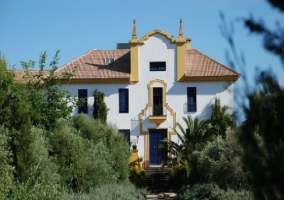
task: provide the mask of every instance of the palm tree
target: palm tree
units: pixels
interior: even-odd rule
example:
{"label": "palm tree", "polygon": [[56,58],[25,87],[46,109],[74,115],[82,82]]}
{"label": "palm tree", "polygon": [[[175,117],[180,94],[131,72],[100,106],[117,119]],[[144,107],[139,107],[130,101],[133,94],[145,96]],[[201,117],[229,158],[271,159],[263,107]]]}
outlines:
{"label": "palm tree", "polygon": [[[162,144],[160,145],[159,150],[160,153],[165,153],[165,152],[169,153],[174,156],[178,164],[184,168],[186,172],[186,177],[188,178],[190,174],[190,163],[193,151],[200,149],[207,143],[205,142],[211,141],[215,138],[216,132],[214,128],[210,123],[210,120],[203,120],[199,121],[198,118],[193,118],[191,116],[187,116],[182,118],[186,125],[185,130],[180,123],[177,123],[177,127],[180,131],[180,133],[176,130],[177,135],[179,142],[175,142],[168,139],[164,139]],[[165,159],[162,164],[165,165],[169,161]]]}
{"label": "palm tree", "polygon": [[232,113],[229,112],[229,107],[227,106],[221,106],[221,103],[219,98],[216,98],[214,104],[213,103],[211,107],[212,109],[211,123],[213,127],[214,126],[218,133],[218,135],[222,135],[223,138],[225,138],[227,133],[227,130],[230,128],[234,128],[236,127],[235,114],[234,112]]}

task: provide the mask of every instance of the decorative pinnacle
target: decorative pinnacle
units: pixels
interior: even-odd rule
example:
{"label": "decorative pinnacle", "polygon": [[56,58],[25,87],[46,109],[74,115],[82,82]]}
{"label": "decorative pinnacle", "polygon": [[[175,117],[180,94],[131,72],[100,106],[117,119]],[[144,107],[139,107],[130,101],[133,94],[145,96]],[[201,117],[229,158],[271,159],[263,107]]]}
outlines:
{"label": "decorative pinnacle", "polygon": [[133,26],[132,39],[137,39],[136,32],[136,21],[134,18],[133,22]]}
{"label": "decorative pinnacle", "polygon": [[183,38],[183,34],[182,25],[182,19],[180,19],[180,23],[179,32],[179,38]]}

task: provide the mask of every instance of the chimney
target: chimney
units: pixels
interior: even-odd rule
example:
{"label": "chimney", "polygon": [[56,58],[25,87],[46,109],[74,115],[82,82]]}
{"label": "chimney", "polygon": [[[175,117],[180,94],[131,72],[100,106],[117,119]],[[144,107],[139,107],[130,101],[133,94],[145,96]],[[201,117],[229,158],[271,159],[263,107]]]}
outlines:
{"label": "chimney", "polygon": [[186,40],[185,47],[186,49],[190,49],[191,47],[190,43],[191,41],[191,37],[188,36],[184,39]]}

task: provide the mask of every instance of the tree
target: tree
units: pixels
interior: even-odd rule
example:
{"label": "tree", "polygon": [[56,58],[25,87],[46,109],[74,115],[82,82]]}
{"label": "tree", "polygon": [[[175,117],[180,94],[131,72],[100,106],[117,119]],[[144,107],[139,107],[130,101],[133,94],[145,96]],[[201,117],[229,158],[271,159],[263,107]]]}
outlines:
{"label": "tree", "polygon": [[35,73],[29,69],[33,68],[35,65],[34,61],[25,62],[21,62],[22,65],[26,72],[24,79],[27,82],[24,86],[25,91],[25,95],[24,97],[26,101],[31,103],[33,110],[32,124],[35,125],[42,124],[46,129],[50,130],[54,129],[58,120],[61,119],[69,119],[71,116],[71,112],[78,102],[75,98],[72,98],[70,92],[60,87],[60,84],[67,82],[71,79],[76,69],[76,66],[73,72],[68,72],[66,71],[61,73],[57,71],[58,67],[57,65],[59,58],[58,56],[60,51],[57,51],[53,59],[50,63],[51,70],[44,70],[46,63],[47,53],[46,51],[40,55],[39,64],[39,71]]}
{"label": "tree", "polygon": [[93,115],[94,119],[98,119],[102,121],[104,123],[106,123],[108,110],[109,110],[106,105],[104,101],[104,93],[99,91],[96,89],[93,94],[94,98],[93,113]]}
{"label": "tree", "polygon": [[[181,133],[179,133],[176,129],[176,133],[180,142],[175,142],[168,139],[164,139],[163,142],[159,148],[159,152],[162,153],[167,152],[174,156],[178,164],[176,168],[178,170],[178,174],[180,170],[186,172],[185,176],[188,182],[190,176],[193,176],[191,162],[193,152],[197,149],[202,149],[206,143],[206,142],[211,141],[215,138],[216,134],[214,127],[210,124],[210,120],[203,120],[199,121],[198,118],[192,119],[191,115],[186,117],[183,117],[183,121],[184,121],[186,125],[186,129],[179,123],[177,123],[177,127]],[[163,164],[167,163],[167,160],[163,160]],[[173,171],[176,169],[174,167]]]}
{"label": "tree", "polygon": [[243,188],[247,186],[242,159],[243,154],[243,150],[238,142],[238,137],[240,133],[240,130],[229,130],[225,139],[221,135],[217,136],[216,140],[207,143],[202,150],[196,151],[193,152],[193,159],[197,170],[200,175],[200,182],[205,183],[210,183],[214,182],[220,187],[224,189],[230,188],[237,189]]}
{"label": "tree", "polygon": [[[259,89],[245,94],[240,97],[246,115],[246,119],[242,125],[242,129],[240,137],[240,143],[244,150],[244,155],[243,160],[245,169],[248,173],[248,180],[254,192],[256,199],[284,199],[284,189],[281,180],[283,180],[283,170],[284,166],[283,159],[283,137],[284,133],[283,124],[283,98],[283,88],[277,83],[276,78],[272,76],[272,72],[263,71],[257,75],[258,79],[255,81],[258,85]],[[262,37],[264,48],[269,52],[275,55],[284,63],[284,31],[280,21],[276,22],[276,29],[273,30],[267,27],[262,20],[256,21],[252,16],[247,18],[242,18],[241,21],[249,31]],[[243,70],[245,85],[247,88],[249,86],[248,81],[244,72],[246,68],[243,56],[239,57],[236,52],[232,35],[232,31],[228,31],[229,28],[222,29],[224,35],[231,47],[234,56],[235,62],[231,61],[231,65],[239,66],[239,69]],[[280,14],[284,14],[283,2],[280,0],[266,0],[269,4],[280,11]],[[249,101],[248,106],[243,102],[246,95]]]}
{"label": "tree", "polygon": [[253,187],[257,199],[284,199],[284,188],[282,180],[284,179],[284,154],[283,156],[284,148],[284,126],[283,122],[284,116],[284,108],[283,104],[284,100],[284,88],[279,86],[277,82],[273,77],[263,74],[260,81],[262,86],[259,90],[252,93],[248,96],[249,100],[249,107],[245,109],[246,119],[242,126],[242,133],[240,137],[240,141],[244,151],[244,161],[246,169],[249,173],[248,179]]}
{"label": "tree", "polygon": [[215,100],[214,105],[213,103],[211,107],[212,111],[211,120],[211,124],[216,128],[218,135],[222,135],[224,139],[226,136],[227,130],[231,128],[235,128],[236,126],[235,115],[234,113],[230,114],[229,111],[229,107],[227,106],[221,106],[221,103],[219,98],[215,98]]}

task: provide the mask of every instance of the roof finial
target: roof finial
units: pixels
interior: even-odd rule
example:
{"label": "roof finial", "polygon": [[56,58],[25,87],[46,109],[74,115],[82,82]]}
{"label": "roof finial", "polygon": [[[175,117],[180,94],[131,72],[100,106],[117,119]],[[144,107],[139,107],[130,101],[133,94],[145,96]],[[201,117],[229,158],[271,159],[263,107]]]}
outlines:
{"label": "roof finial", "polygon": [[134,18],[133,22],[133,26],[132,39],[137,39],[136,32],[136,21]]}
{"label": "roof finial", "polygon": [[180,19],[180,23],[179,32],[179,38],[183,38],[183,34],[182,25],[182,19]]}

